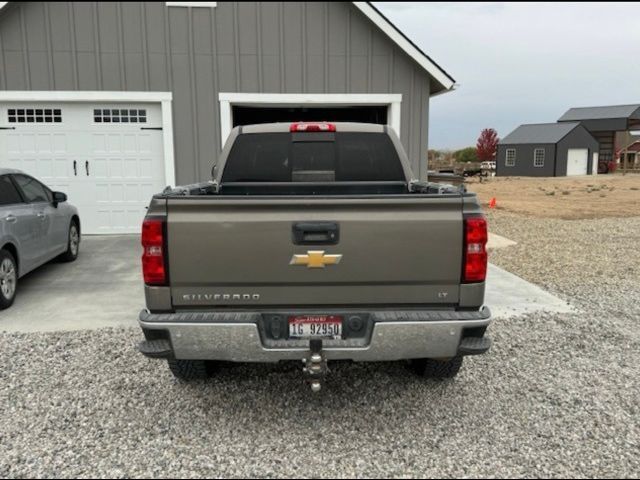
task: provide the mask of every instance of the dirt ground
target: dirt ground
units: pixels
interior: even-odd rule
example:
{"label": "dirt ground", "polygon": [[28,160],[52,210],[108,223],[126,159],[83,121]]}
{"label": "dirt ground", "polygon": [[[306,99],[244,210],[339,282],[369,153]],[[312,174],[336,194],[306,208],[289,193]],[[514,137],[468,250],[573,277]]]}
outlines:
{"label": "dirt ground", "polygon": [[469,179],[466,183],[469,191],[477,193],[482,204],[487,208],[491,199],[496,198],[496,209],[539,218],[581,219],[640,216],[640,174],[615,174],[594,176],[541,178],[523,177],[496,177],[485,179],[480,184],[477,178]]}

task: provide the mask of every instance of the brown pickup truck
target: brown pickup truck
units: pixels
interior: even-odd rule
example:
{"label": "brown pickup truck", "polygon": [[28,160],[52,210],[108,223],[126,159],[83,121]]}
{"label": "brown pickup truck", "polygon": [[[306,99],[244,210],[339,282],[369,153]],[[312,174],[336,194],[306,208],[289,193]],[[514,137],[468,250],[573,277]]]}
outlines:
{"label": "brown pickup truck", "polygon": [[347,123],[294,123],[236,127],[230,135],[210,182],[167,189],[152,198],[142,229],[143,263],[147,308],[140,313],[139,323],[146,337],[138,349],[148,357],[166,359],[173,374],[184,380],[203,378],[215,371],[215,361],[254,362],[303,361],[303,371],[314,391],[319,390],[329,361],[407,361],[423,376],[449,379],[458,373],[464,356],[485,353],[492,343],[485,335],[491,311],[483,305],[487,264],[487,226],[476,197],[459,187],[415,181],[401,144],[392,129],[379,125]]}

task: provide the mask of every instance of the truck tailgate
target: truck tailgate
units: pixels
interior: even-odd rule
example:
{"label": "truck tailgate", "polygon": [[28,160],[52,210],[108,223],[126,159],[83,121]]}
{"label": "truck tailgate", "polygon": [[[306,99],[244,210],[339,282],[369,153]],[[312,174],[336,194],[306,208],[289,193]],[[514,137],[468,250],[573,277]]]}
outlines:
{"label": "truck tailgate", "polygon": [[[458,303],[463,247],[462,197],[456,195],[446,196],[401,195],[392,197],[317,197],[313,198],[235,197],[172,197],[167,200],[167,224],[169,273],[173,305],[178,308],[233,307],[309,307],[372,305],[450,305]],[[326,243],[295,245],[292,230],[295,224],[322,224],[331,222],[339,228],[339,242],[333,246]],[[331,264],[331,257],[326,257],[324,268],[310,268],[307,254],[315,251],[315,262],[329,255],[341,255],[339,263]],[[302,261],[291,263],[295,255],[301,255]]]}

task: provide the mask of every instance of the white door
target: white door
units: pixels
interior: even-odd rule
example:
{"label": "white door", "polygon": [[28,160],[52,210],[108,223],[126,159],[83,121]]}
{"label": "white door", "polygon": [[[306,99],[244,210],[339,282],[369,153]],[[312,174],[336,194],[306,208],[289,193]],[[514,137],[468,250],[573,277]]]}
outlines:
{"label": "white door", "polygon": [[588,149],[568,149],[567,166],[567,176],[583,175],[587,175],[588,161]]}
{"label": "white door", "polygon": [[79,208],[83,234],[138,233],[151,196],[165,188],[163,137],[160,104],[98,104],[71,102],[30,104],[7,103],[0,106],[0,166],[20,169],[40,180],[52,189],[68,193],[69,202]]}

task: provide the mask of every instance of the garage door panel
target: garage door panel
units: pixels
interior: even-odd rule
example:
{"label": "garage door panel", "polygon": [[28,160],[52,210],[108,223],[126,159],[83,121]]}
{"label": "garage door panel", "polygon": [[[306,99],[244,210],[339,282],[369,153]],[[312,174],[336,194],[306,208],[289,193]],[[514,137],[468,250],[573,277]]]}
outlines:
{"label": "garage door panel", "polygon": [[107,137],[107,152],[109,153],[118,152],[122,152],[122,135],[118,133],[113,134],[109,134]]}
{"label": "garage door panel", "polygon": [[110,158],[108,162],[108,172],[106,176],[108,179],[116,181],[121,181],[123,176],[123,162],[121,158]]}
{"label": "garage door panel", "polygon": [[115,204],[122,203],[126,201],[125,194],[125,186],[119,183],[117,184],[111,184],[109,190],[109,203]]}
{"label": "garage door panel", "polygon": [[[124,208],[111,207],[97,210],[96,215],[99,223],[96,233],[136,233],[140,231],[140,224],[139,211],[135,208]],[[104,226],[109,224],[109,228]]]}
{"label": "garage door panel", "polygon": [[69,178],[74,175],[72,166],[70,162],[65,158],[57,158],[53,160],[54,172],[54,178]]}
{"label": "garage door panel", "polygon": [[24,134],[20,136],[19,144],[20,152],[26,154],[31,153],[35,153],[37,152],[35,139],[35,135],[29,134]]}
{"label": "garage door panel", "polygon": [[0,130],[0,166],[19,169],[41,180],[53,189],[67,193],[70,202],[78,207],[82,220],[84,233],[139,233],[142,219],[151,196],[165,187],[163,136],[162,130],[142,130],[143,127],[156,127],[163,125],[160,104],[104,104],[96,105],[85,102],[58,104],[44,102],[40,104],[0,105],[0,118],[3,124],[13,116],[15,130]]}
{"label": "garage door panel", "polygon": [[98,158],[94,157],[92,164],[92,174],[93,178],[97,180],[104,179],[109,177],[109,161],[104,158]]}
{"label": "garage door panel", "polygon": [[52,138],[52,134],[40,133],[42,134],[37,134],[36,139],[36,148],[38,153],[53,153]]}
{"label": "garage door panel", "polygon": [[153,178],[154,174],[154,163],[152,159],[148,158],[144,158],[139,161],[140,172],[139,177],[144,180],[149,180]]}
{"label": "garage door panel", "polygon": [[92,134],[92,148],[94,154],[103,154],[107,152],[106,135],[102,134]]}
{"label": "garage door panel", "polygon": [[6,143],[7,147],[7,154],[17,154],[21,153],[20,144],[20,135],[12,133],[5,133],[7,139]]}
{"label": "garage door panel", "polygon": [[9,159],[9,168],[13,168],[27,171],[27,173],[33,171],[37,171],[37,160],[34,158],[14,158]]}
{"label": "garage door panel", "polygon": [[125,186],[124,198],[125,196],[125,201],[130,202],[138,202],[140,201],[145,197],[140,195],[141,189],[138,184],[129,184]]}
{"label": "garage door panel", "polygon": [[112,221],[111,210],[109,209],[97,209],[95,212],[95,217],[90,218],[90,227],[94,233],[108,233],[113,232],[117,233],[117,225]]}
{"label": "garage door panel", "polygon": [[53,152],[57,154],[63,153],[67,151],[67,140],[66,135],[62,134],[53,134]]}
{"label": "garage door panel", "polygon": [[48,179],[52,179],[56,177],[55,173],[54,162],[53,158],[41,158],[37,160],[37,169],[40,176],[40,180],[44,181]]}
{"label": "garage door panel", "polygon": [[128,154],[134,154],[138,153],[137,142],[137,135],[133,134],[126,134],[122,136],[123,146],[123,153]]}
{"label": "garage door panel", "polygon": [[588,165],[588,149],[568,149],[567,156],[567,176],[587,175]]}
{"label": "garage door panel", "polygon": [[111,223],[114,229],[122,231],[125,230],[127,225],[125,220],[126,216],[124,210],[113,208],[110,212]]}
{"label": "garage door panel", "polygon": [[144,154],[157,153],[158,145],[154,145],[153,139],[151,135],[147,134],[143,134],[138,137],[139,141],[139,148],[138,153]]}
{"label": "garage door panel", "polygon": [[68,192],[70,191],[70,184],[65,182],[57,182],[53,181],[55,182],[46,182],[47,186],[53,191]]}
{"label": "garage door panel", "polygon": [[124,165],[123,174],[126,179],[131,179],[140,178],[141,174],[138,167],[139,167],[140,161],[133,159],[124,159]]}

